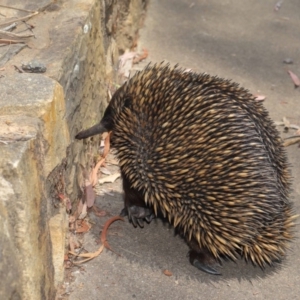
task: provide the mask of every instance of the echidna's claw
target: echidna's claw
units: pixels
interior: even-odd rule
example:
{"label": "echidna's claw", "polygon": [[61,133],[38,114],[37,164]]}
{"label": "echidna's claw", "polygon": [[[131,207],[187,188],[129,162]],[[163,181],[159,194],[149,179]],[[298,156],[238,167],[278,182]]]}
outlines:
{"label": "echidna's claw", "polygon": [[213,267],[219,265],[216,259],[206,251],[200,251],[190,250],[189,255],[190,263],[194,266],[200,270],[213,275],[223,275]]}
{"label": "echidna's claw", "polygon": [[136,219],[137,222],[140,227],[143,228],[144,227],[144,223],[143,219]]}
{"label": "echidna's claw", "polygon": [[149,208],[137,206],[134,205],[123,209],[120,214],[120,216],[124,217],[124,216],[128,215],[128,219],[131,221],[135,228],[136,227],[138,226],[142,228],[144,227],[144,221],[145,219],[147,223],[150,223],[153,218],[154,218],[154,214],[152,212]]}
{"label": "echidna's claw", "polygon": [[212,275],[223,275],[215,269],[208,265],[206,265],[197,260],[194,260],[192,264],[200,270]]}
{"label": "echidna's claw", "polygon": [[134,227],[137,227],[138,223],[137,220],[139,220],[134,217],[131,217],[130,219]]}
{"label": "echidna's claw", "polygon": [[120,216],[123,217],[128,216],[128,212],[126,208],[123,208],[120,213]]}
{"label": "echidna's claw", "polygon": [[145,219],[149,224],[155,217],[155,216],[153,213],[145,217]]}

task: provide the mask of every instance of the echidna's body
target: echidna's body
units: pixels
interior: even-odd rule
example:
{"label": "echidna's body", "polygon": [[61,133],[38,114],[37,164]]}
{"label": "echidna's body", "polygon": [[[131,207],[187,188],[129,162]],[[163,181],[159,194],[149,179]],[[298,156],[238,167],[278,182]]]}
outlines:
{"label": "echidna's body", "polygon": [[124,182],[125,206],[134,224],[144,218],[150,219],[151,212],[146,206],[155,211],[161,211],[181,231],[191,248],[190,259],[195,266],[210,273],[218,274],[210,265],[209,261],[213,256],[216,260],[223,256],[234,259],[241,255],[246,259],[262,267],[282,258],[292,237],[293,217],[291,204],[288,199],[290,182],[286,156],[278,133],[264,108],[248,91],[229,81],[204,74],[195,74],[161,64],[148,67],[134,76],[115,93],[100,123],[88,130],[79,133],[76,137],[80,139],[106,131],[112,131],[111,144],[117,151]]}

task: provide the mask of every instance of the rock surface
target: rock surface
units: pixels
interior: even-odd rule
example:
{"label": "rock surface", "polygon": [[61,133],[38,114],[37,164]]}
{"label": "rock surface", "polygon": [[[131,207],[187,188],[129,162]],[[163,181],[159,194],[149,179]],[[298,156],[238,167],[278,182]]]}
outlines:
{"label": "rock surface", "polygon": [[[115,82],[115,68],[119,55],[135,43],[147,4],[146,0],[111,1],[81,0],[42,1],[20,0],[12,1],[4,0],[0,9],[0,30],[16,22],[18,36],[1,33],[0,38],[19,40],[20,44],[16,44],[0,47],[0,243],[0,299],[54,299],[58,285],[63,281],[63,265],[68,221],[65,207],[61,204],[61,197],[69,197],[74,207],[81,196],[82,175],[79,168],[80,164],[89,168],[90,156],[97,152],[99,140],[95,139],[87,145],[73,141],[73,136],[80,130],[95,123],[101,116],[108,100],[108,87]],[[21,68],[36,61],[41,69]]]}

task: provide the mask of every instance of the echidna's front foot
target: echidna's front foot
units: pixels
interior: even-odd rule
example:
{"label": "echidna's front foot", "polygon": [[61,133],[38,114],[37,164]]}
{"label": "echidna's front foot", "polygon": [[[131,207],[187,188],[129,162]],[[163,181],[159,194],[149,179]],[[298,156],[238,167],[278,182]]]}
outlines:
{"label": "echidna's front foot", "polygon": [[221,273],[214,268],[220,265],[214,257],[210,254],[204,251],[200,252],[193,250],[192,249],[189,253],[189,259],[191,264],[196,267],[200,270],[213,275],[221,275]]}
{"label": "echidna's front foot", "polygon": [[120,214],[120,216],[124,217],[124,216],[128,215],[128,219],[133,223],[134,227],[138,227],[136,226],[138,225],[143,228],[144,226],[144,221],[145,219],[147,223],[150,223],[155,216],[152,211],[151,209],[134,205],[123,209]]}

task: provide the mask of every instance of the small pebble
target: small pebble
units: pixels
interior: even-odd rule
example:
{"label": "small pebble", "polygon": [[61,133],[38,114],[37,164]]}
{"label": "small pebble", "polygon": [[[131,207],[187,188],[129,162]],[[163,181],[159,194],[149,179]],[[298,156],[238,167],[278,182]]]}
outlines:
{"label": "small pebble", "polygon": [[293,64],[293,60],[290,58],[285,58],[283,61],[283,63],[288,64]]}
{"label": "small pebble", "polygon": [[42,63],[36,60],[33,60],[26,64],[22,64],[22,70],[26,72],[33,73],[42,73],[46,72],[47,69],[45,65]]}

